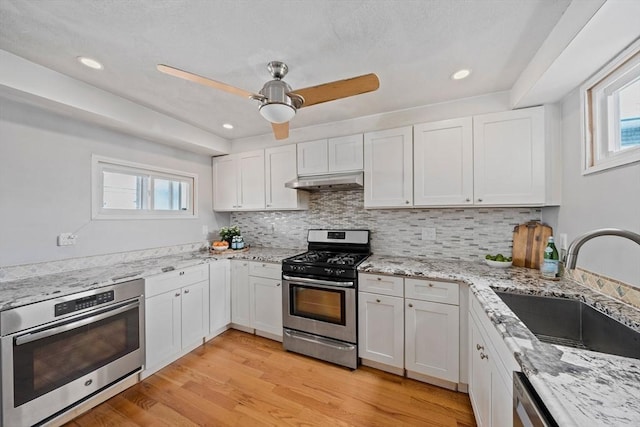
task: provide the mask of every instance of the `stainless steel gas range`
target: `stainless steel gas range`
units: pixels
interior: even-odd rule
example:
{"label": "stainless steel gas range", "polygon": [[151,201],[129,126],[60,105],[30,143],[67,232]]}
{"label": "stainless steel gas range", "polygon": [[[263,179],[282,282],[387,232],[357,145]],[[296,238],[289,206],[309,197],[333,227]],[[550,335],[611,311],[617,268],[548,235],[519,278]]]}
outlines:
{"label": "stainless steel gas range", "polygon": [[358,364],[357,329],[357,266],[370,255],[370,230],[335,230],[313,229],[308,231],[308,251],[304,253],[283,260],[283,344],[285,349],[355,369]]}

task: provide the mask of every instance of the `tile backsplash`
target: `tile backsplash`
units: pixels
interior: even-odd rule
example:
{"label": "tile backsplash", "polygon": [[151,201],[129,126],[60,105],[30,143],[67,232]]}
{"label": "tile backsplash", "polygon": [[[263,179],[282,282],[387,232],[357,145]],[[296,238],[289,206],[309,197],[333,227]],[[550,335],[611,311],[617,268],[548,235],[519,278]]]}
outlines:
{"label": "tile backsplash", "polygon": [[[436,209],[364,209],[364,192],[355,191],[314,192],[310,196],[309,209],[305,211],[238,212],[231,213],[231,224],[239,226],[246,241],[252,245],[279,248],[307,248],[307,230],[311,228],[346,228],[371,230],[372,251],[377,254],[388,255],[473,260],[483,258],[487,253],[511,255],[513,231],[514,226],[532,220],[541,220],[541,210],[537,208],[458,208]],[[422,240],[422,228],[435,228],[436,240]]]}

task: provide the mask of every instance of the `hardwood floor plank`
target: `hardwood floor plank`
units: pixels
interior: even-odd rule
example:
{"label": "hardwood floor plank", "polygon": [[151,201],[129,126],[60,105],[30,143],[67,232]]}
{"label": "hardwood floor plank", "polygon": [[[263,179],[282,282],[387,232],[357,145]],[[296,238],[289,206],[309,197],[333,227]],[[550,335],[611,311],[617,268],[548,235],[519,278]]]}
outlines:
{"label": "hardwood floor plank", "polygon": [[302,427],[323,426],[352,427],[399,426],[470,427],[476,426],[468,396],[367,367],[351,370],[283,350],[280,343],[231,329],[139,383],[70,422],[68,427],[101,426],[283,426]]}

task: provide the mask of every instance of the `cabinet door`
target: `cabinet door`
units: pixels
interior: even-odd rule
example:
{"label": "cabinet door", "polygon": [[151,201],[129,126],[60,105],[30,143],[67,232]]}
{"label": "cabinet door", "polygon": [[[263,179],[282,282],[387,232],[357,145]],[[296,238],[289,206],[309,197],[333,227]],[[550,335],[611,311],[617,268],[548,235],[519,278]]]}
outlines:
{"label": "cabinet door", "polygon": [[512,378],[505,378],[506,374],[500,371],[499,362],[490,360],[492,366],[491,385],[491,418],[493,427],[513,427],[513,391]]}
{"label": "cabinet door", "polygon": [[238,169],[237,173],[239,182],[238,193],[238,208],[244,210],[260,210],[265,208],[265,177],[264,150],[257,150],[238,154]]}
{"label": "cabinet door", "polygon": [[348,136],[328,139],[328,170],[331,172],[342,172],[359,170],[363,170],[363,134],[357,134]]}
{"label": "cabinet door", "polygon": [[208,291],[209,287],[209,283],[204,281],[182,288],[182,313],[181,320],[182,348],[184,349],[196,346],[203,343],[203,338],[207,335],[209,327],[209,295]]}
{"label": "cabinet door", "polygon": [[405,311],[405,368],[410,371],[457,383],[459,376],[459,306],[407,299]]}
{"label": "cabinet door", "polygon": [[219,211],[227,211],[236,209],[238,204],[237,158],[234,156],[222,156],[213,159],[213,209]]}
{"label": "cabinet door", "polygon": [[171,361],[173,356],[178,354],[181,349],[181,292],[179,289],[167,292],[145,299],[145,350],[146,358],[145,369],[149,369],[150,373],[162,365]]}
{"label": "cabinet door", "polygon": [[218,260],[220,261],[211,262],[209,266],[210,270],[209,309],[209,334],[214,335],[218,334],[228,326],[231,321],[230,264],[229,260]]}
{"label": "cabinet door", "polygon": [[328,172],[328,155],[327,140],[323,138],[322,140],[310,141],[297,144],[297,171],[298,175],[305,175],[322,174]]}
{"label": "cabinet door", "polygon": [[385,131],[365,133],[364,138],[364,167],[365,173],[364,196],[364,207],[410,207],[413,203],[413,180],[412,127],[405,127]]}
{"label": "cabinet door", "polygon": [[280,280],[249,276],[249,281],[252,292],[251,297],[253,316],[253,325],[256,330],[279,336],[281,337],[283,333],[282,308],[282,289]]}
{"label": "cabinet door", "polygon": [[297,178],[296,161],[296,145],[293,144],[280,147],[265,149],[266,209],[290,209],[305,208],[308,193],[303,191],[299,191],[285,187],[285,183]]}
{"label": "cabinet door", "polygon": [[473,126],[471,117],[442,121],[414,126],[414,206],[451,206],[473,204]]}
{"label": "cabinet door", "polygon": [[486,345],[479,328],[471,315],[469,321],[470,326],[469,371],[469,394],[475,416],[476,422],[479,427],[487,427],[491,426],[491,365],[488,360]]}
{"label": "cabinet door", "polygon": [[359,357],[399,368],[404,368],[404,298],[372,294],[359,291],[359,313],[359,341],[358,345]]}
{"label": "cabinet door", "polygon": [[491,205],[495,204],[510,205],[542,205],[545,201],[545,157],[544,106],[478,116],[473,117],[474,137],[474,195],[476,204]]}
{"label": "cabinet door", "polygon": [[231,260],[231,277],[232,323],[249,328],[253,327],[251,315],[250,304],[249,268],[248,262],[243,261]]}

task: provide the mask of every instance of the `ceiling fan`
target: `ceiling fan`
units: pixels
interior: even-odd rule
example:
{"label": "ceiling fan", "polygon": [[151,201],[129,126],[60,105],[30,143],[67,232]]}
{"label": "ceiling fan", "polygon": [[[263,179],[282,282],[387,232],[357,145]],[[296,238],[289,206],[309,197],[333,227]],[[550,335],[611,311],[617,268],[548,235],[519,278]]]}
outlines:
{"label": "ceiling fan", "polygon": [[197,83],[260,102],[259,109],[262,116],[270,122],[276,139],[286,139],[289,134],[289,122],[300,108],[335,100],[373,91],[379,89],[379,81],[377,75],[372,73],[301,89],[293,90],[283,79],[288,71],[287,65],[279,61],[272,61],[267,64],[267,68],[274,79],[265,83],[263,87],[257,94],[214,80],[173,67],[161,64],[156,67],[161,72]]}

